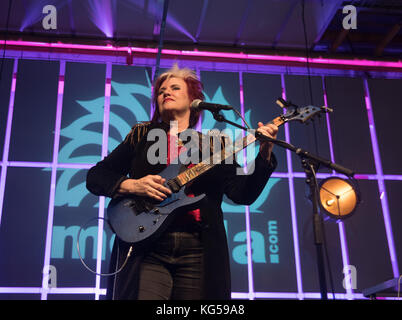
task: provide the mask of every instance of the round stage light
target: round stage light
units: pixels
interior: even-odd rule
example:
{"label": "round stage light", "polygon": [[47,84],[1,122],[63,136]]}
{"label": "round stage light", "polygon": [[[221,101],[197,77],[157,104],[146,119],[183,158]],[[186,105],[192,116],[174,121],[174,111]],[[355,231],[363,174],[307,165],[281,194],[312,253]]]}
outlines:
{"label": "round stage light", "polygon": [[333,219],[338,220],[342,220],[352,215],[354,212],[360,200],[357,187],[352,181],[343,179],[336,177],[331,177],[322,181],[319,188],[320,205],[326,215]]}

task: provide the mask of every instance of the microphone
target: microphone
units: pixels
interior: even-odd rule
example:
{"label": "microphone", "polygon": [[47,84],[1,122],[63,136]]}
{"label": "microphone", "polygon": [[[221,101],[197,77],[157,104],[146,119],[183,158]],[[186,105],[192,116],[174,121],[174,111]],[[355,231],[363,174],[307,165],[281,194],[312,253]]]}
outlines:
{"label": "microphone", "polygon": [[212,112],[216,112],[222,110],[231,110],[234,108],[233,107],[229,105],[225,105],[210,103],[204,102],[198,98],[191,103],[190,107],[195,109],[202,110],[208,110]]}

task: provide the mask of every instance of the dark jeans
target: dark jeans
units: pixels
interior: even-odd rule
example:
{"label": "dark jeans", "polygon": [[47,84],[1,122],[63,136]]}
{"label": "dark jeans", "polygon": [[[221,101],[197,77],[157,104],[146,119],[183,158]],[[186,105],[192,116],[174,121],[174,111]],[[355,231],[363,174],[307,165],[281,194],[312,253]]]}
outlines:
{"label": "dark jeans", "polygon": [[169,232],[158,239],[153,250],[145,256],[140,267],[138,300],[199,300],[203,298],[203,281],[202,277],[203,273],[203,249],[199,233],[179,232]]}

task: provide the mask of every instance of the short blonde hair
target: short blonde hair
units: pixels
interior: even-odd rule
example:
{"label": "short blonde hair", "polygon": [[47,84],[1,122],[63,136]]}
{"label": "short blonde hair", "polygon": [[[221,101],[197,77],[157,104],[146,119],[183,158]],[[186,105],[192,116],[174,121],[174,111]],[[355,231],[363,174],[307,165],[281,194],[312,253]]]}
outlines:
{"label": "short blonde hair", "polygon": [[173,67],[159,76],[160,78],[164,78],[165,80],[174,77],[183,79],[190,78],[199,81],[199,79],[194,70],[192,70],[186,67],[182,68],[179,68],[178,64],[176,63],[172,66]]}
{"label": "short blonde hair", "polygon": [[[152,103],[154,108],[154,114],[151,120],[153,122],[158,122],[162,119],[160,119],[159,107],[157,102],[158,94],[160,88],[163,82],[168,79],[174,77],[183,79],[187,83],[188,95],[191,101],[196,99],[205,100],[203,92],[203,85],[194,71],[186,67],[182,68],[178,67],[176,62],[172,67],[172,68],[158,76],[154,84],[153,91]],[[195,111],[192,108],[190,116],[190,127],[194,127],[198,121],[201,111]]]}

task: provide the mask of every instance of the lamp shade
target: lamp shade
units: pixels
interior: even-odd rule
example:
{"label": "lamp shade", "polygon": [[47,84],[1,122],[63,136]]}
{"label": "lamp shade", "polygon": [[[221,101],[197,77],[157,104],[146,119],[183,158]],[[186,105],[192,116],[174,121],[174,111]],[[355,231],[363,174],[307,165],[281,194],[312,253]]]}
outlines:
{"label": "lamp shade", "polygon": [[331,177],[321,182],[319,190],[320,204],[325,213],[331,217],[337,219],[344,219],[350,216],[354,211],[359,201],[359,197],[356,189],[350,181],[346,180],[336,177]]}

